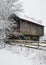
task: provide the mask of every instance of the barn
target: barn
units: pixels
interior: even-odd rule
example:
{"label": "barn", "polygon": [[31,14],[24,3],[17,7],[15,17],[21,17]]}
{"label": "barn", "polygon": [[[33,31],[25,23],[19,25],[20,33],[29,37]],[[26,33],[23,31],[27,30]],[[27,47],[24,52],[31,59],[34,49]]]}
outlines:
{"label": "barn", "polygon": [[17,27],[17,31],[21,33],[20,38],[24,40],[25,39],[38,41],[40,37],[44,35],[44,26],[40,24],[34,22],[24,19],[21,18],[14,14],[10,15],[11,16],[7,19],[11,20],[12,19],[17,22],[18,26]]}

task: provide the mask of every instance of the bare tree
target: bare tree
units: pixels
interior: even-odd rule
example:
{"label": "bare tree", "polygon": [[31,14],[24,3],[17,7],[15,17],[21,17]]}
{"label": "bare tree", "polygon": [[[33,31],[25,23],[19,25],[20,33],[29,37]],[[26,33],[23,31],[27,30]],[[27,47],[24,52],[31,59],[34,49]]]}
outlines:
{"label": "bare tree", "polygon": [[[3,20],[3,23],[4,23],[2,26],[3,26],[3,31],[4,31],[4,34],[8,34],[8,32],[11,33],[12,32],[13,33],[13,31],[11,30],[11,28],[13,25],[10,26],[11,22],[8,19],[9,16],[14,13],[18,13],[18,12],[21,12],[23,9],[22,9],[22,4],[19,2],[19,0],[2,0],[0,1],[0,19]],[[11,23],[14,24],[14,22]],[[9,29],[10,29],[10,32],[9,32]],[[7,30],[7,33],[6,33]],[[4,25],[5,24],[5,25]],[[4,26],[3,25],[4,25]],[[10,26],[10,27],[9,26]]]}
{"label": "bare tree", "polygon": [[20,0],[1,0],[0,3],[0,16],[3,20],[7,20],[8,17],[10,17],[8,16],[14,12],[18,13],[18,12],[22,11],[22,7],[21,9],[22,6],[20,2],[18,1]]}

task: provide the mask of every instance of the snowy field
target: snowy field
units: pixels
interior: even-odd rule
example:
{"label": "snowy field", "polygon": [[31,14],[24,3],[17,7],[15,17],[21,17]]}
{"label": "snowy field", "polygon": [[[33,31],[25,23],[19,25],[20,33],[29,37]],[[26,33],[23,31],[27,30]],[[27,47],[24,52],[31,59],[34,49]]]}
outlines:
{"label": "snowy field", "polygon": [[21,47],[16,45],[17,46],[11,46],[11,47],[8,45],[7,44],[5,48],[0,48],[0,65],[46,65],[46,51],[37,49],[33,49],[31,48],[29,49],[25,47]]}

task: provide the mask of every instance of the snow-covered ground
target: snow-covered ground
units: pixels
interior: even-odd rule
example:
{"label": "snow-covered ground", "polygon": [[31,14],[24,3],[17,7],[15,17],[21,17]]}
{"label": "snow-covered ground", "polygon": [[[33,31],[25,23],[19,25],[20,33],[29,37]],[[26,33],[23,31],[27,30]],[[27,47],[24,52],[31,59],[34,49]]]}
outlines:
{"label": "snow-covered ground", "polygon": [[30,49],[24,47],[16,46],[18,45],[14,46],[11,46],[11,47],[8,45],[5,46],[7,47],[0,49],[0,65],[46,65],[46,51],[42,50],[34,49],[30,48]]}

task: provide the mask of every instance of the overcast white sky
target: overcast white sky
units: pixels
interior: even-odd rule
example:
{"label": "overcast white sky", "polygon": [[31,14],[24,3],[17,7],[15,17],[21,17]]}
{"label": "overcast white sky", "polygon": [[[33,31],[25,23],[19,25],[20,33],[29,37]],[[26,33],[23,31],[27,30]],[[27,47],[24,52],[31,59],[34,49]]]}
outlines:
{"label": "overcast white sky", "polygon": [[[42,20],[42,23],[44,26],[46,26],[46,0],[20,0],[23,1],[24,11],[24,13],[30,17],[37,18],[35,19]],[[46,27],[45,27],[45,31],[46,31]],[[45,32],[45,33],[46,33],[46,32]]]}

